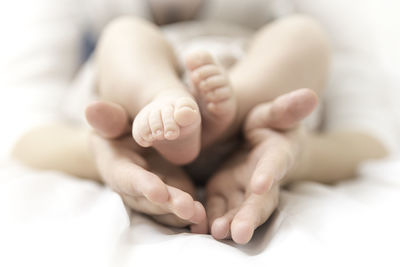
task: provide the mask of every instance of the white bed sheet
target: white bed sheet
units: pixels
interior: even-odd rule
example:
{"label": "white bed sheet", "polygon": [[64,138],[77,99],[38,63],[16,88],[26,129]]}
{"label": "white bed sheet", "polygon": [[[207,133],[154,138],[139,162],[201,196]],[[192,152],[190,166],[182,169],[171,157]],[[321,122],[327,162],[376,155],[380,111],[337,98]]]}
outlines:
{"label": "white bed sheet", "polygon": [[10,162],[0,167],[0,209],[1,213],[0,228],[0,266],[207,266],[222,264],[229,266],[399,266],[400,215],[399,211],[400,195],[400,159],[381,162],[372,162],[364,165],[360,173],[360,178],[330,186],[313,183],[301,183],[282,193],[279,207],[269,222],[256,231],[254,239],[246,246],[235,245],[230,241],[219,242],[208,235],[197,235],[181,230],[161,226],[145,216],[127,212],[118,195],[99,185],[55,172],[34,171]]}

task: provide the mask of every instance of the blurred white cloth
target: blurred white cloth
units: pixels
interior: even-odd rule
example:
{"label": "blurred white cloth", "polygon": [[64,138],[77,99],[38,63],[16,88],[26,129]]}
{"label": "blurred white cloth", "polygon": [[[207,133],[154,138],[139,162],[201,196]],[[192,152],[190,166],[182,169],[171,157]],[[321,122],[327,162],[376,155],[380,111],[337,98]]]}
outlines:
{"label": "blurred white cloth", "polygon": [[376,266],[399,267],[398,248],[400,216],[398,209],[400,198],[400,160],[394,161],[369,163],[362,168],[359,179],[351,180],[332,187],[315,183],[302,183],[282,192],[279,207],[269,222],[258,229],[252,241],[246,246],[235,245],[232,241],[218,242],[208,235],[198,235],[162,226],[139,214],[128,214],[117,194],[99,185],[55,172],[42,172],[30,170],[9,162],[0,166],[0,252],[0,266],[14,267],[31,266],[100,266],[275,266]]}
{"label": "blurred white cloth", "polygon": [[[206,235],[194,235],[158,225],[144,216],[127,212],[118,196],[104,187],[59,173],[34,171],[5,160],[0,163],[0,266],[152,266],[156,264],[180,266],[228,265],[235,266],[249,265],[254,266],[345,266],[364,265],[400,266],[397,252],[400,221],[398,207],[400,200],[400,160],[392,160],[365,164],[360,170],[359,178],[333,186],[310,183],[301,183],[282,193],[280,206],[270,222],[258,230],[253,241],[248,246],[237,246],[229,242],[218,242]],[[98,28],[98,32],[112,17],[122,14],[142,14],[137,1],[113,0],[56,0],[17,0],[2,4],[0,30],[7,36],[0,45],[0,109],[2,128],[0,143],[2,157],[7,153],[18,136],[32,126],[59,118],[59,108],[80,67],[81,36],[84,30]],[[399,136],[400,115],[398,102],[400,90],[395,90],[400,84],[398,72],[400,66],[399,37],[396,33],[400,22],[395,11],[399,5],[396,0],[388,1],[369,0],[363,1],[300,0],[293,1],[297,9],[320,19],[332,36],[334,52],[334,66],[330,86],[331,98],[340,105],[326,104],[326,126],[335,129],[346,127],[364,128],[379,137],[394,151],[396,146],[395,132]],[[92,19],[84,20],[88,15]],[[377,94],[377,86],[381,93]]]}
{"label": "blurred white cloth", "polygon": [[393,0],[378,1],[374,0],[356,0],[352,1],[340,0],[333,1],[329,0],[293,0],[294,7],[298,12],[309,14],[321,22],[331,38],[333,53],[333,61],[332,72],[324,100],[324,127],[328,130],[353,129],[366,131],[380,139],[392,153],[397,153],[400,148],[399,140],[400,132],[400,107],[399,103],[400,95],[400,52],[398,48],[400,44],[400,35],[398,30],[400,26],[400,20],[395,10],[400,10],[400,2]]}

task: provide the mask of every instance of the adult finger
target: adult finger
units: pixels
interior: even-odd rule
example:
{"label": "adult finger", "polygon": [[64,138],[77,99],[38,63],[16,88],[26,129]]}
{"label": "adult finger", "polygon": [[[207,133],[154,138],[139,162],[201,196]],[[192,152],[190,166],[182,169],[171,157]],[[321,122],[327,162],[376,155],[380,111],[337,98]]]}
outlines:
{"label": "adult finger", "polygon": [[227,239],[231,237],[231,228],[230,230],[231,223],[233,219],[238,211],[239,207],[234,209],[228,210],[227,212],[220,217],[215,220],[211,226],[211,232],[212,236],[216,239]]}
{"label": "adult finger", "polygon": [[124,109],[124,108],[116,104],[109,102],[101,101],[97,101],[87,106],[85,113],[88,123],[102,136],[106,138],[117,138],[125,134],[130,132],[130,128],[129,119],[128,113]]}
{"label": "adult finger", "polygon": [[253,172],[251,179],[251,192],[258,194],[263,194],[271,189],[274,183],[282,179],[293,164],[295,157],[293,149],[291,149],[290,144],[277,137],[271,137],[261,144],[253,154],[258,153],[259,158]]}
{"label": "adult finger", "polygon": [[264,128],[271,128],[279,130],[287,130],[293,128],[302,120],[310,114],[316,107],[318,103],[318,97],[311,89],[300,89],[281,96],[271,102],[258,105],[250,112],[245,121],[244,127],[245,133],[255,129]]}
{"label": "adult finger", "polygon": [[185,227],[191,224],[189,221],[182,219],[171,213],[167,213],[167,214],[154,215],[150,216],[156,221],[159,223],[169,226],[183,228],[181,227]]}
{"label": "adult finger", "polygon": [[171,211],[171,212],[175,214],[182,219],[187,220],[188,220],[193,217],[195,210],[195,203],[191,195],[181,190],[171,186],[167,186],[170,197],[170,199],[168,203],[168,207]]}
{"label": "adult finger", "polygon": [[253,194],[249,196],[240,208],[234,217],[231,224],[230,230],[232,238],[236,243],[240,244],[244,244],[248,243],[251,239],[254,233],[255,229],[266,221],[271,215],[277,206],[278,204],[278,199],[279,187],[280,186],[276,185],[273,190],[263,195],[259,195]]}
{"label": "adult finger", "polygon": [[[210,206],[212,219],[212,223],[210,223],[211,227],[211,233],[214,238],[219,239],[225,239],[230,237],[230,226],[231,222],[239,208],[245,200],[245,192],[238,188],[234,190],[223,196],[224,201],[224,205],[220,205],[223,203],[218,203],[215,195],[213,200],[211,197],[211,201],[214,201],[214,203],[210,202],[210,204],[214,204],[214,207]],[[219,208],[215,205],[219,204]],[[222,198],[222,196],[219,197]]]}
{"label": "adult finger", "polygon": [[[168,202],[161,204],[157,204],[150,201],[144,197],[134,197],[122,194],[122,197],[125,203],[132,209],[138,212],[144,213],[153,216],[154,219],[161,223],[166,224],[171,226],[180,227],[191,225],[191,231],[195,233],[204,234],[208,232],[208,227],[206,213],[204,207],[201,203],[197,201],[193,201],[193,215],[189,218],[185,218],[179,217],[176,213],[176,207],[175,207],[177,200],[180,201],[181,196],[179,195],[180,193],[184,194],[184,192],[177,192],[172,194]],[[183,216],[188,217],[188,214]]]}
{"label": "adult finger", "polygon": [[178,217],[176,214],[169,212],[165,214],[155,215],[152,216],[155,220],[163,224],[176,227],[184,227],[190,225],[190,229],[192,233],[203,234],[208,233],[208,227],[206,215],[205,210],[203,206],[200,202],[195,201],[195,211],[193,217],[187,220]]}
{"label": "adult finger", "polygon": [[166,207],[166,205],[158,205],[153,202],[149,201],[146,197],[142,196],[138,196],[132,197],[134,196],[123,194],[122,193],[120,194],[125,204],[131,209],[137,212],[144,213],[148,215],[163,215],[169,213],[169,211]]}
{"label": "adult finger", "polygon": [[206,204],[207,218],[208,216],[209,225],[212,227],[216,219],[223,216],[227,211],[227,202],[224,196],[223,196],[219,194],[214,194],[216,195],[211,195],[207,196]]}
{"label": "adult finger", "polygon": [[[169,193],[166,184],[156,175],[148,171],[142,167],[145,163],[143,158],[142,158],[136,153],[128,148],[122,148],[116,145],[113,141],[105,139],[99,136],[94,135],[92,139],[92,146],[95,154],[96,164],[104,181],[108,184],[115,190],[124,194],[133,196],[142,195],[154,202],[159,203],[165,203],[169,198]],[[141,161],[141,163],[136,163]]]}
{"label": "adult finger", "polygon": [[[141,212],[159,215],[172,214],[183,220],[193,223],[201,223],[205,218],[201,216],[206,214],[199,209],[198,202],[197,204],[189,194],[177,188],[167,185],[167,189],[169,194],[169,199],[163,203],[150,203],[145,203],[146,198],[144,200],[134,196],[131,200],[132,205],[133,204],[132,208]],[[139,204],[142,206],[138,207],[134,204]]]}
{"label": "adult finger", "polygon": [[208,222],[205,208],[204,207],[200,202],[196,201],[195,202],[195,213],[193,217],[189,220],[192,222],[190,229],[192,233],[203,234],[207,234],[208,232]]}
{"label": "adult finger", "polygon": [[148,215],[152,217],[156,221],[169,226],[179,227],[183,227],[188,225],[191,223],[188,221],[180,218],[171,212],[167,206],[168,205],[158,205],[150,201],[144,197],[133,197],[126,195],[122,195],[123,201],[129,208],[137,212],[143,213]]}

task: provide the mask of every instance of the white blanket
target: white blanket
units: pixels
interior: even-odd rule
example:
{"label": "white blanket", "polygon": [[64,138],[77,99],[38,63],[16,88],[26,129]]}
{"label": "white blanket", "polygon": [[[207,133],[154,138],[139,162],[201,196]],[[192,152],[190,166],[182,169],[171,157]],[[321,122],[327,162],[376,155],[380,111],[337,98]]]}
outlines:
{"label": "white blanket", "polygon": [[182,230],[163,227],[144,216],[126,211],[118,195],[99,185],[55,172],[40,172],[26,169],[12,162],[0,167],[0,209],[1,213],[0,228],[0,266],[208,266],[278,266],[399,266],[398,249],[400,217],[399,209],[400,197],[400,160],[382,162],[370,162],[361,169],[359,178],[333,186],[310,183],[301,183],[282,193],[279,208],[268,223],[258,229],[252,241],[246,246],[235,245],[230,241],[218,242],[210,236],[191,234]]}
{"label": "white blanket", "polygon": [[[400,266],[398,251],[400,216],[400,158],[385,161],[365,163],[360,170],[358,178],[333,186],[310,183],[297,184],[282,193],[278,210],[270,220],[257,231],[251,243],[245,246],[238,246],[229,241],[223,242],[216,241],[207,235],[194,235],[184,231],[160,226],[144,216],[126,210],[117,194],[99,185],[55,172],[43,172],[31,170],[7,159],[0,162],[0,266],[153,266],[157,264],[165,266],[213,266],[220,264],[231,266]],[[0,26],[6,28],[7,39],[2,42],[0,69],[0,114],[2,129],[0,139],[1,157],[4,158],[15,139],[26,129],[40,122],[52,120],[56,117],[49,111],[54,111],[63,95],[64,89],[68,88],[77,66],[78,34],[75,30],[80,27],[79,14],[71,11],[77,5],[77,0],[16,0],[9,3],[10,10],[2,9]],[[334,44],[342,58],[359,50],[358,58],[369,59],[380,72],[376,79],[381,80],[381,73],[388,74],[382,87],[389,85],[399,87],[400,54],[397,50],[400,39],[396,33],[399,23],[395,10],[400,6],[396,0],[388,1],[368,0],[362,1],[301,0],[295,1],[301,10],[319,17],[334,37]],[[388,97],[396,108],[398,99],[395,94]],[[52,8],[51,16],[43,17],[47,8]],[[94,9],[89,12],[94,16],[99,9]],[[357,86],[361,79],[349,84]],[[392,113],[400,115],[398,108]],[[365,30],[347,32],[351,29]]]}

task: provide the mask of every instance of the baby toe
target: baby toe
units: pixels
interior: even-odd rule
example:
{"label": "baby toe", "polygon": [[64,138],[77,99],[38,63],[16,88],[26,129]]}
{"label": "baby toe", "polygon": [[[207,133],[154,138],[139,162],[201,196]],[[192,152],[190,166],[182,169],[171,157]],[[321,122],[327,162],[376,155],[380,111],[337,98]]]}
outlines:
{"label": "baby toe", "polygon": [[168,140],[174,140],[179,137],[180,131],[178,126],[174,118],[174,108],[170,105],[166,106],[161,109],[161,116],[163,124],[164,132],[164,137]]}
{"label": "baby toe", "polygon": [[164,137],[163,128],[163,124],[160,110],[157,109],[150,112],[149,118],[148,122],[154,139],[158,140],[162,140]]}
{"label": "baby toe", "polygon": [[207,64],[209,65],[204,65],[194,70],[191,74],[191,78],[194,84],[197,85],[203,80],[204,80],[212,76],[214,76],[220,74],[221,72],[220,68],[213,64]]}
{"label": "baby toe", "polygon": [[193,70],[201,66],[208,64],[212,64],[215,62],[214,61],[210,53],[206,51],[198,51],[190,53],[186,56],[185,61],[186,66],[189,70]]}
{"label": "baby toe", "polygon": [[232,97],[232,90],[229,88],[231,87],[222,87],[215,90],[211,91],[206,94],[206,97],[207,101],[212,102],[218,102],[226,100]]}
{"label": "baby toe", "polygon": [[194,100],[188,97],[182,97],[176,101],[175,106],[174,114],[174,118],[177,124],[182,127],[186,127],[192,125],[197,122],[200,122],[200,118],[198,106]]}
{"label": "baby toe", "polygon": [[206,93],[212,90],[216,90],[215,89],[228,86],[229,83],[227,77],[224,75],[215,75],[203,80],[199,83],[199,88],[202,92]]}
{"label": "baby toe", "polygon": [[153,140],[152,134],[149,125],[147,118],[148,118],[147,114],[141,114],[141,112],[140,112],[135,119],[133,123],[132,132],[133,137],[135,140],[140,146],[147,147],[151,146],[151,143]]}
{"label": "baby toe", "polygon": [[224,101],[215,102],[211,102],[207,104],[207,110],[212,114],[218,117],[220,116],[224,116],[229,115],[229,117],[233,117],[235,112],[235,107],[234,100],[232,99],[228,99]]}

